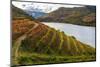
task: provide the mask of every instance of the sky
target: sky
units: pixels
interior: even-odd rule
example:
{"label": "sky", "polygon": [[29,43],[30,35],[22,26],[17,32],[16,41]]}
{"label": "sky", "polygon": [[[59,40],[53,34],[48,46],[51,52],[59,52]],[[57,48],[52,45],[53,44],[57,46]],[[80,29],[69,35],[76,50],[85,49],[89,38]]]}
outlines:
{"label": "sky", "polygon": [[96,0],[20,0],[23,1],[36,1],[47,2],[51,2],[62,3],[66,3],[79,4],[92,5],[96,5]]}
{"label": "sky", "polygon": [[35,9],[39,9],[43,12],[48,13],[53,11],[61,7],[71,8],[76,7],[82,7],[84,6],[74,5],[70,5],[56,4],[50,4],[44,3],[40,3],[26,2],[17,2],[13,1],[12,4],[24,10],[33,10],[33,7]]}
{"label": "sky", "polygon": [[[37,8],[38,7],[38,9],[41,9],[43,12],[48,13],[55,10],[58,9],[59,7],[69,7],[72,8],[72,7],[79,7],[79,6],[75,6],[75,5],[59,5],[57,4],[56,5],[54,4],[53,6],[52,4],[42,4],[42,3],[36,3],[34,5],[30,3],[26,3],[26,2],[20,3],[20,2],[13,2],[14,5],[22,9],[26,9],[26,10],[32,9],[32,6],[34,6],[34,8]],[[76,1],[76,0],[19,0],[19,1],[39,1],[39,2],[54,2],[54,3],[83,4],[83,5],[96,5],[96,1],[93,0],[78,0]],[[25,4],[25,5],[22,4]],[[18,1],[18,0],[17,0]],[[26,5],[26,6],[25,5]]]}

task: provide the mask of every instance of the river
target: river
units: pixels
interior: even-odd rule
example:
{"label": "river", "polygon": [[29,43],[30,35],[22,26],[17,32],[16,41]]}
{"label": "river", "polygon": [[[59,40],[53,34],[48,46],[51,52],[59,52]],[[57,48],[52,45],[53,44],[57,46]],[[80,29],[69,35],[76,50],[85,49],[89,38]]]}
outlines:
{"label": "river", "polygon": [[64,34],[71,35],[77,38],[77,40],[78,40],[84,43],[91,45],[93,47],[95,47],[95,27],[83,26],[70,24],[64,23],[50,22],[41,22],[44,23],[44,24],[56,29],[57,30],[63,31],[66,33]]}

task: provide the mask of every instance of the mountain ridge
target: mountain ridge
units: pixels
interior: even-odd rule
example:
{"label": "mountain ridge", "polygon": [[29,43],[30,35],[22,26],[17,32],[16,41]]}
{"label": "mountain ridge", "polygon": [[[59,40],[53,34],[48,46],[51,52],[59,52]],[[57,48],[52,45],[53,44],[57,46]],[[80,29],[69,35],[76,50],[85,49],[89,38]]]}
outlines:
{"label": "mountain ridge", "polygon": [[12,4],[11,10],[12,8],[11,12],[12,10],[12,19],[21,18],[28,18],[34,20],[34,18],[26,13],[24,10],[22,10],[19,8],[13,5]]}
{"label": "mountain ridge", "polygon": [[56,10],[41,17],[40,17],[36,19],[40,21],[44,22],[42,21],[47,22],[54,22],[65,23],[69,23],[78,25],[82,25],[85,26],[83,25],[88,26],[95,26],[96,24],[95,25],[96,21],[96,17],[95,19],[96,15],[96,12],[95,14],[96,10],[96,7],[92,6],[90,7],[84,6],[86,7],[79,7],[69,8],[61,7]]}
{"label": "mountain ridge", "polygon": [[21,10],[18,10],[15,12],[16,8],[13,12],[13,13],[18,13],[18,17],[16,20],[16,14],[12,14],[15,15],[15,19],[12,20],[12,50],[13,50],[12,57],[12,65],[15,66],[26,65],[41,64],[56,63],[73,62],[89,61],[93,61],[97,60],[95,58],[95,48],[92,47],[88,45],[83,43],[78,40],[73,36],[69,36],[64,33],[63,31],[57,30],[46,25],[41,23],[40,21],[36,21],[35,19],[33,20],[28,17],[27,17],[28,15],[24,17],[20,19],[20,15],[23,16],[19,13],[21,12],[16,12]]}

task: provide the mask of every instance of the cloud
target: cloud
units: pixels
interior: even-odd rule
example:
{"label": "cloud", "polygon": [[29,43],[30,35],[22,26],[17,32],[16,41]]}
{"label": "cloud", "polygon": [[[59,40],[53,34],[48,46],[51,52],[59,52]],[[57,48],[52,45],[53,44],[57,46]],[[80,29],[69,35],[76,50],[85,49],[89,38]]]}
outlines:
{"label": "cloud", "polygon": [[75,5],[71,5],[57,4],[53,4],[41,3],[27,2],[14,2],[13,0],[12,4],[22,9],[27,10],[37,9],[37,8],[42,10],[44,12],[48,13],[57,9],[60,7],[72,8],[75,7],[82,7],[84,6]]}

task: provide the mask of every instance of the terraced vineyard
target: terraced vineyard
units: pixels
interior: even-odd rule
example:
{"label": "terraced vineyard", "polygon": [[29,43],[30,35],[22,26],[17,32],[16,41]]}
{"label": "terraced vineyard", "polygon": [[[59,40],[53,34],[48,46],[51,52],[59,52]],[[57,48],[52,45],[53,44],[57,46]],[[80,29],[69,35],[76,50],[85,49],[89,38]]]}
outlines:
{"label": "terraced vineyard", "polygon": [[[12,24],[12,66],[22,65],[26,65],[41,64],[59,63],[72,62],[90,61],[92,61],[96,60],[95,54],[96,52],[95,53],[95,48],[92,47],[88,45],[77,40],[74,36],[70,36],[66,35],[63,31],[57,30],[53,29],[55,28],[48,27],[48,26],[36,21],[37,20],[33,20],[27,17],[27,16],[29,16],[22,12],[24,11],[19,12],[17,11],[21,11],[20,10],[14,7],[15,12],[15,14],[13,10],[13,12],[14,18]],[[16,19],[16,14],[19,13],[17,18]],[[21,16],[21,20],[20,18]],[[21,15],[22,14],[24,15]]]}
{"label": "terraced vineyard", "polygon": [[[95,60],[95,48],[92,47],[79,41],[73,36],[69,36],[65,34],[65,33],[58,30],[56,30],[47,26],[43,24],[34,22],[35,21],[27,20],[25,22],[25,18],[24,21],[18,20],[12,20],[14,21],[13,24],[14,26],[13,33],[16,33],[16,31],[23,35],[18,36],[14,39],[12,40],[14,40],[13,45],[13,50],[17,52],[15,53],[17,54],[13,53],[13,65],[19,65],[36,64],[40,64],[53,63],[68,62],[72,62],[87,61],[91,61]],[[38,26],[30,31],[31,28],[35,26],[35,23],[39,25]],[[21,36],[25,36],[21,41],[21,38],[20,40]],[[26,31],[22,30],[24,29],[28,29]],[[18,44],[14,44],[17,42],[19,42]],[[16,35],[17,34],[13,35],[16,36]],[[17,56],[17,57],[15,56],[16,54]],[[20,23],[18,22],[21,21]],[[15,46],[18,45],[20,46]]]}

